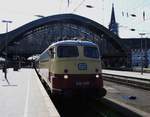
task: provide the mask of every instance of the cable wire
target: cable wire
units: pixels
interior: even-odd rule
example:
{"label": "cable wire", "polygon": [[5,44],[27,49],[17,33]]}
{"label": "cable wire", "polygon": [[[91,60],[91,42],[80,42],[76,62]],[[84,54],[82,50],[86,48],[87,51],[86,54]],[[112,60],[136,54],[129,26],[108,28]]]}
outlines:
{"label": "cable wire", "polygon": [[86,1],[84,0],[83,0],[79,3],[81,4],[77,4],[79,5],[73,9],[73,12],[77,11],[77,9]]}

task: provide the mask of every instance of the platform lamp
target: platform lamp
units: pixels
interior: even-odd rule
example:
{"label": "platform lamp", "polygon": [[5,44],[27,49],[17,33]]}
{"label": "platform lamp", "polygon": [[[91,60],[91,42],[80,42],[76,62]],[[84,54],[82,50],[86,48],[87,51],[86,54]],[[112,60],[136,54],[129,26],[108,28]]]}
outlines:
{"label": "platform lamp", "polygon": [[[5,63],[4,68],[5,78],[9,85],[9,81],[7,79],[7,41],[8,35],[6,34],[7,37],[5,41]],[[3,21],[1,22],[6,24],[6,33],[8,33],[8,24],[13,22],[9,20],[1,20]]]}
{"label": "platform lamp", "polygon": [[146,33],[139,33],[139,34],[141,37],[141,75],[143,75],[143,50],[142,52],[143,48],[143,40],[142,39],[145,34]]}
{"label": "platform lamp", "polygon": [[6,23],[6,34],[8,31],[8,24],[13,22],[9,20],[2,20],[2,23]]}

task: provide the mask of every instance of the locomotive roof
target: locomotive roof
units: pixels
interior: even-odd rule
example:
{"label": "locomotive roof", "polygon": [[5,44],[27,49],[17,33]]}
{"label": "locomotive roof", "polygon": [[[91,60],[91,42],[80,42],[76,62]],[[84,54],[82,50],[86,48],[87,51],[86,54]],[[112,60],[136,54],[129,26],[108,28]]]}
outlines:
{"label": "locomotive roof", "polygon": [[43,52],[41,53],[39,57],[37,57],[37,61],[38,60],[40,56],[44,53],[51,47],[61,45],[69,45],[82,46],[96,46],[96,44],[92,42],[88,41],[74,40],[62,40],[64,41],[59,41],[52,44]]}
{"label": "locomotive roof", "polygon": [[60,41],[52,44],[50,47],[60,45],[73,45],[80,46],[78,45],[83,46],[96,46],[96,44],[92,42],[88,41],[72,40],[63,40],[65,41]]}

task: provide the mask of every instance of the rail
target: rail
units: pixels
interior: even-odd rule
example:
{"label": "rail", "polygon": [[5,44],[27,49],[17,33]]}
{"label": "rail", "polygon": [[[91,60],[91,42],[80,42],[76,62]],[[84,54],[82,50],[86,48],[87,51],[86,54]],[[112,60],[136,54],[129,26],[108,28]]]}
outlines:
{"label": "rail", "polygon": [[[124,104],[124,106],[121,102],[117,102],[111,99],[105,97],[105,98],[100,99],[96,99],[85,101],[85,99],[82,103],[82,98],[78,99],[81,101],[79,102],[75,100],[71,100],[71,99],[66,100],[60,97],[60,100],[59,98],[55,101],[53,102],[58,110],[60,116],[64,116],[65,117],[70,116],[74,117],[76,116],[81,117],[79,116],[85,117],[83,116],[90,117],[92,116],[90,115],[97,117],[104,117],[111,116],[124,117],[128,116],[129,117],[147,117],[150,115],[142,111],[136,109],[132,107],[132,108]],[[48,87],[45,86],[45,88],[50,97],[50,95]],[[35,70],[38,74],[37,69],[35,69]],[[72,113],[76,113],[75,115]],[[73,108],[70,108],[71,107]]]}
{"label": "rail", "polygon": [[102,75],[104,80],[118,83],[126,85],[133,86],[139,88],[145,89],[146,90],[150,90],[150,79],[139,78],[128,76],[124,76],[111,74],[103,73]]}
{"label": "rail", "polygon": [[93,101],[87,103],[88,107],[92,111],[95,113],[97,113],[98,116],[103,117],[107,117],[111,116],[118,117],[149,117],[149,113],[145,112],[134,107],[121,102],[114,99],[113,99],[106,97],[104,98],[95,100],[91,100]]}

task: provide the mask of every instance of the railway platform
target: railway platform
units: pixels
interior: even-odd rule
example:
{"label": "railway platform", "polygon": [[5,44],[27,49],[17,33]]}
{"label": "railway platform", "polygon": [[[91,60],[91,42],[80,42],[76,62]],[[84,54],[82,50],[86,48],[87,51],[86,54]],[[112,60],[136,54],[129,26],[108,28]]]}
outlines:
{"label": "railway platform", "polygon": [[36,73],[33,69],[22,69],[18,71],[14,72],[12,69],[8,69],[8,79],[10,83],[10,85],[7,83],[2,72],[2,70],[0,70],[0,117],[60,117],[60,116],[52,102],[47,94]]}
{"label": "railway platform", "polygon": [[[106,97],[112,99],[121,103],[129,105],[134,108],[131,110],[138,109],[139,109],[138,112],[139,113],[143,113],[142,112],[143,111],[149,113],[150,113],[150,105],[149,101],[150,97],[150,74],[148,73],[143,73],[143,75],[142,76],[140,72],[118,71],[114,70],[108,70],[104,69],[102,70],[104,81],[104,86],[107,91],[107,93]],[[139,110],[140,110],[143,110],[140,112]]]}
{"label": "railway platform", "polygon": [[143,79],[150,80],[150,73],[143,73],[143,75],[139,72],[125,71],[109,70],[104,69],[103,68],[102,73],[115,75],[124,76],[135,78],[138,79],[136,78]]}

